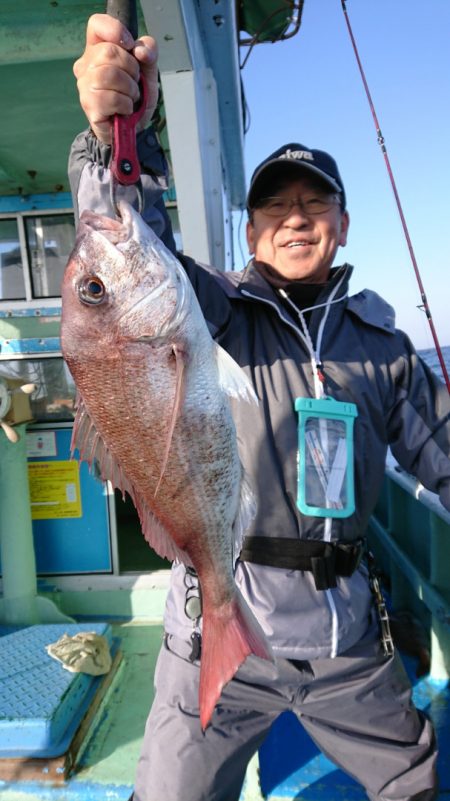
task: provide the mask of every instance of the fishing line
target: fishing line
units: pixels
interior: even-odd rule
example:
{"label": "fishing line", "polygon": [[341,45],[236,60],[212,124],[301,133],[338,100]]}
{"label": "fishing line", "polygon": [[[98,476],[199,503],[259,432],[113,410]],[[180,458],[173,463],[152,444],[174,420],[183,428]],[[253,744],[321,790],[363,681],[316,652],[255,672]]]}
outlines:
{"label": "fishing line", "polygon": [[423,309],[428,321],[447,390],[450,395],[450,381],[437,335],[420,273],[407,226],[392,169],[390,163],[384,138],[382,134],[358,50],[349,19],[345,0],[341,0],[342,9],[362,80],[376,130],[378,143],[381,148],[390,180],[400,218],[420,293],[422,302],[419,308]]}

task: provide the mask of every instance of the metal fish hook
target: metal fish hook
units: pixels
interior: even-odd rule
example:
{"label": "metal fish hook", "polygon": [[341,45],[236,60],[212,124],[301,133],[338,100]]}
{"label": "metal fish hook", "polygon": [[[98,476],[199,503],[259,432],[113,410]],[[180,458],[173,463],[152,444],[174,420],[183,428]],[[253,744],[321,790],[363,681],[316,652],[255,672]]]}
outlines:
{"label": "metal fish hook", "polygon": [[[118,182],[112,173],[110,183],[110,199],[112,207],[117,218],[121,220],[121,214],[117,199]],[[142,215],[144,207],[144,195],[141,177],[132,185],[136,189],[137,205],[133,202],[132,205],[136,207],[138,213]]]}

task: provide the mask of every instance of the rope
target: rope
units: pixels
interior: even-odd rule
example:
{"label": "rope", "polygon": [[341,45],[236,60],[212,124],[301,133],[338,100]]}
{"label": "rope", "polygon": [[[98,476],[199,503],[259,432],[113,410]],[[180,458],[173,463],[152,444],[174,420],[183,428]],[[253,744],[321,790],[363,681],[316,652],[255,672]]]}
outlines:
{"label": "rope", "polygon": [[431,331],[434,343],[446,386],[450,395],[450,380],[444,360],[441,347],[437,335],[423,284],[410,237],[389,159],[384,138],[382,134],[361,61],[359,55],[356,43],[350,23],[346,7],[346,0],[341,0],[342,8],[350,37],[364,87],[371,111],[376,130],[378,143],[380,145],[386,165],[406,240],[412,263],[418,284],[422,302],[421,307],[425,312]]}

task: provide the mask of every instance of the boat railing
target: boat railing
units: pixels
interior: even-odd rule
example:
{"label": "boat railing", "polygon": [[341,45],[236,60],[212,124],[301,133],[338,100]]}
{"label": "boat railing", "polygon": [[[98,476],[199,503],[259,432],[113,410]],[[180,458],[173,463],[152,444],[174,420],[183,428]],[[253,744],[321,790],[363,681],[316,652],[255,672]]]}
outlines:
{"label": "boat railing", "polygon": [[437,495],[427,490],[413,477],[400,468],[393,458],[388,458],[383,487],[374,513],[370,520],[368,537],[376,562],[386,581],[391,605],[394,612],[407,611],[415,617],[429,634],[431,654],[430,680],[448,680],[450,672],[450,514],[442,505]]}

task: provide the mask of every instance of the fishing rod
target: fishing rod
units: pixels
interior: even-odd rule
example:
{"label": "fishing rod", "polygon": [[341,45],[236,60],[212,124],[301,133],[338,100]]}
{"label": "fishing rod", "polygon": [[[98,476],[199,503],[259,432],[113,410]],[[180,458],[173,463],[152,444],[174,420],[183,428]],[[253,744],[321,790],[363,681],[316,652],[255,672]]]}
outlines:
{"label": "fishing rod", "polygon": [[430,328],[439,361],[447,389],[450,395],[450,381],[431,313],[410,237],[393,173],[390,162],[385,141],[381,131],[377,116],[368,85],[348,15],[346,4],[346,0],[341,0],[342,8],[355,55],[364,87],[371,111],[377,134],[377,140],[383,154],[390,180],[406,240],[413,267],[418,284],[422,302],[421,307],[425,312]]}
{"label": "fishing rod", "polygon": [[106,7],[106,13],[111,16],[117,19],[128,29],[134,40],[136,40],[138,36],[138,25],[136,0],[107,0]]}

